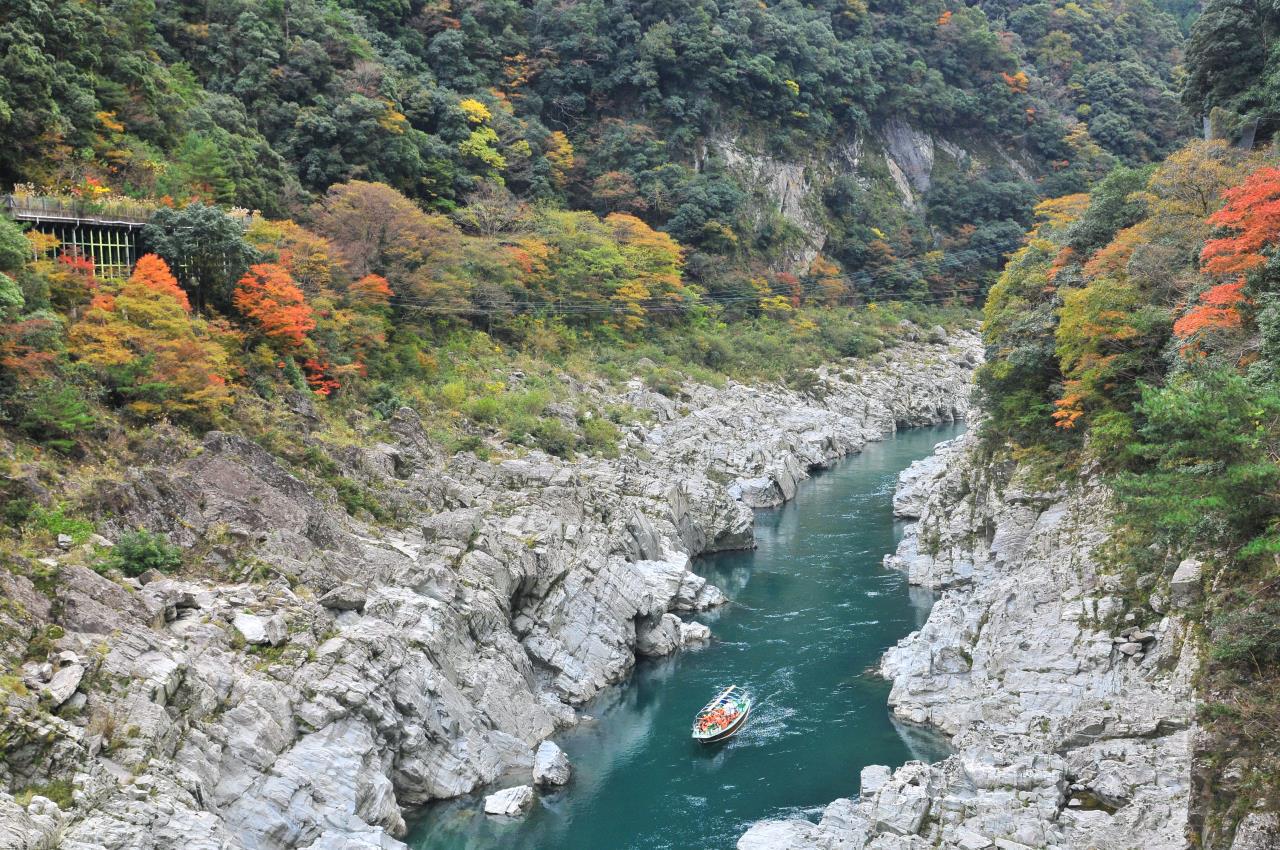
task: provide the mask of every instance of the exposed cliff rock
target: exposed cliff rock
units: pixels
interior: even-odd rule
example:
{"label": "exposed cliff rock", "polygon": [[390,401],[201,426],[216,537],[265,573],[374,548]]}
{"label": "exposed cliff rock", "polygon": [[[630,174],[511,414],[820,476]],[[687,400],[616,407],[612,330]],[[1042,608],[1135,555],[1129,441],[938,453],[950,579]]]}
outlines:
{"label": "exposed cliff rock", "polygon": [[687,386],[679,406],[634,382],[607,401],[652,410],[655,422],[626,433],[620,459],[562,461],[536,452],[486,463],[468,454],[444,457],[408,408],[397,413],[382,438],[345,449],[342,473],[379,493],[402,517],[395,526],[374,527],[347,516],[330,489],[305,480],[263,448],[235,435],[213,432],[194,448],[158,438],[148,461],[99,486],[100,500],[119,531],[138,525],[166,532],[231,580],[219,582],[149,576],[113,581],[87,568],[58,562],[53,603],[28,583],[13,590],[28,602],[18,621],[51,641],[50,661],[31,660],[3,691],[3,786],[26,794],[0,793],[0,847],[84,850],[167,848],[397,848],[405,827],[400,807],[464,793],[515,772],[531,777],[539,742],[578,720],[574,707],[629,674],[637,653],[665,653],[706,636],[691,616],[724,598],[689,568],[691,555],[752,544],[752,506],[774,504],[793,495],[798,480],[901,425],[953,420],[966,412],[968,380],[980,346],[971,334],[905,345],[872,358],[822,369],[809,396],[778,388]]}
{"label": "exposed cliff rock", "polygon": [[[760,143],[734,132],[719,132],[708,137],[708,150],[719,154],[752,199],[758,226],[771,214],[778,214],[795,229],[798,238],[779,259],[784,268],[801,273],[822,252],[830,234],[832,212],[827,207],[822,194],[840,178],[850,178],[866,195],[866,203],[883,214],[898,210],[900,219],[925,230],[925,198],[941,170],[965,172],[973,168],[1009,170],[1030,184],[1032,172],[1014,155],[985,138],[934,136],[895,116],[873,130],[800,156],[781,155]],[[893,223],[877,219],[873,225],[891,231]]]}
{"label": "exposed cliff rock", "polygon": [[[896,503],[901,514],[920,516],[886,564],[909,571],[911,582],[943,592],[924,626],[885,654],[880,671],[894,682],[889,704],[900,719],[938,727],[951,735],[955,754],[934,765],[911,761],[891,774],[884,767],[864,770],[860,799],[833,802],[818,824],[779,822],[758,823],[740,842],[740,848],[779,846],[849,850],[929,847],[982,848],[1183,848],[1186,844],[1193,727],[1192,675],[1197,665],[1196,649],[1181,618],[1145,608],[1129,610],[1119,594],[1119,581],[1101,570],[1094,552],[1107,536],[1108,493],[1088,477],[1071,489],[1043,492],[1021,468],[1006,477],[980,463],[974,438],[968,437],[904,473]],[[774,834],[787,836],[787,844],[768,844]]]}

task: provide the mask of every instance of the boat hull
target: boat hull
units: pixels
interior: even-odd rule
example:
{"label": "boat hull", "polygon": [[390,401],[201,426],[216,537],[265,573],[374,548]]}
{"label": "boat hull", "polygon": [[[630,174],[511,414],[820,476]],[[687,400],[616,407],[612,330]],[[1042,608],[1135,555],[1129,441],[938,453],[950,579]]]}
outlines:
{"label": "boat hull", "polygon": [[749,707],[741,713],[734,724],[730,727],[710,737],[694,737],[701,744],[711,744],[724,741],[736,734],[745,724],[751,712],[751,707]]}

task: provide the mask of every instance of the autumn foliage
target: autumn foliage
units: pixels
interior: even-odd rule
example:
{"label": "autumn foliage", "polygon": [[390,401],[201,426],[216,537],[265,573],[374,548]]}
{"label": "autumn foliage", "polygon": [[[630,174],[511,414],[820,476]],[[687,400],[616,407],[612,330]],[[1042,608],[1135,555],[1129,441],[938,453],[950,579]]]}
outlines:
{"label": "autumn foliage", "polygon": [[190,305],[162,260],[155,258],[142,263],[118,293],[98,292],[83,317],[71,327],[68,338],[70,354],[94,372],[122,406],[143,420],[172,416],[209,423],[233,400],[228,384],[231,368],[226,348],[219,343],[209,324],[190,315]]}
{"label": "autumn foliage", "polygon": [[188,312],[192,310],[187,294],[181,288],[166,262],[154,254],[146,254],[139,258],[131,278],[131,282],[151,289],[157,292],[168,294]]}
{"label": "autumn foliage", "polygon": [[1231,235],[1210,240],[1206,243],[1201,256],[1204,272],[1216,276],[1241,275],[1264,264],[1266,259],[1262,252],[1264,248],[1274,245],[1280,237],[1280,168],[1266,167],[1256,171],[1247,178],[1241,186],[1225,191],[1222,196],[1226,203],[1222,208],[1209,217],[1210,224],[1235,232]]}
{"label": "autumn foliage", "polygon": [[288,348],[298,348],[305,344],[308,333],[316,327],[314,315],[303,294],[284,267],[274,263],[260,263],[252,266],[236,285],[233,296],[233,302],[237,310],[254,324],[263,336]]}
{"label": "autumn foliage", "polygon": [[1207,218],[1210,224],[1229,231],[1229,235],[1209,240],[1201,253],[1202,269],[1211,276],[1231,279],[1203,291],[1196,304],[1174,323],[1175,336],[1186,338],[1207,330],[1237,329],[1243,322],[1241,309],[1248,301],[1244,291],[1248,273],[1266,264],[1265,249],[1274,245],[1280,237],[1280,169],[1265,166],[1250,174],[1241,185],[1223,192],[1224,206]]}

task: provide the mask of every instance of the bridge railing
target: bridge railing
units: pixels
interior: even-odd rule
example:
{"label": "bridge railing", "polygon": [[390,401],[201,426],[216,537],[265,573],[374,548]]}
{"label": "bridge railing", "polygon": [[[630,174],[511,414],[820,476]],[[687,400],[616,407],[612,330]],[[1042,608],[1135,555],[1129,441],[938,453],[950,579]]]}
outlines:
{"label": "bridge railing", "polygon": [[139,227],[149,221],[157,207],[143,202],[124,199],[96,200],[79,198],[70,196],[8,194],[0,197],[0,202],[11,217],[20,220],[81,221],[112,225]]}

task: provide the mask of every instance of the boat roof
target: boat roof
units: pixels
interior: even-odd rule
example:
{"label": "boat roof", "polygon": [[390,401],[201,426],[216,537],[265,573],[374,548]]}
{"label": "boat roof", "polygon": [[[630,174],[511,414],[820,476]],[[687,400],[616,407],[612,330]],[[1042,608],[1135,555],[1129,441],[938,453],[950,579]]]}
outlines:
{"label": "boat roof", "polygon": [[724,689],[704,707],[698,714],[695,720],[702,717],[732,701],[736,701],[734,697],[750,699],[744,690],[735,685],[731,685]]}

